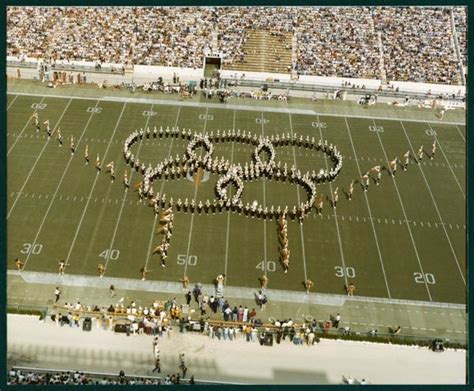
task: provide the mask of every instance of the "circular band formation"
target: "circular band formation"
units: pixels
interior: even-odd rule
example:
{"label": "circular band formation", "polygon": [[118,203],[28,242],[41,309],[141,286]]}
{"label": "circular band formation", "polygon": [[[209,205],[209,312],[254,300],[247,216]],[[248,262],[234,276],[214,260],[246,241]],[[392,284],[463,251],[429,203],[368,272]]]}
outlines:
{"label": "circular band formation", "polygon": [[[230,210],[263,218],[277,218],[283,213],[287,213],[292,217],[303,219],[316,202],[316,184],[335,180],[342,167],[342,156],[334,145],[321,140],[316,143],[314,137],[285,134],[267,137],[258,136],[245,131],[228,130],[206,133],[194,133],[189,129],[174,127],[159,128],[155,126],[153,130],[141,128],[132,132],[124,142],[124,156],[127,163],[134,169],[144,175],[141,189],[143,196],[153,197],[152,186],[154,181],[163,177],[174,179],[194,173],[201,169],[220,175],[215,188],[217,199],[197,207],[193,201],[189,206],[190,211],[200,211],[203,205],[213,211]],[[307,191],[307,200],[291,210],[266,206],[256,203],[244,205],[241,199],[244,189],[244,182],[263,177],[270,180],[284,181],[301,186]],[[161,138],[166,137],[181,138],[189,141],[185,155],[167,158],[153,168],[150,163],[147,168],[131,151],[133,145],[144,138]],[[333,164],[332,168],[302,173],[293,164],[289,169],[286,163],[282,165],[280,161],[275,162],[276,155],[275,148],[284,146],[299,147],[325,153]],[[225,157],[217,158],[213,157],[214,143],[224,143],[227,142],[237,142],[254,145],[255,149],[250,163],[232,165]],[[160,201],[163,207],[175,206],[171,197],[167,204],[165,198]],[[231,185],[235,187],[235,193],[230,199],[228,189]],[[198,155],[196,151],[199,146],[205,150],[204,155]],[[263,153],[267,155],[267,159],[262,158]]]}

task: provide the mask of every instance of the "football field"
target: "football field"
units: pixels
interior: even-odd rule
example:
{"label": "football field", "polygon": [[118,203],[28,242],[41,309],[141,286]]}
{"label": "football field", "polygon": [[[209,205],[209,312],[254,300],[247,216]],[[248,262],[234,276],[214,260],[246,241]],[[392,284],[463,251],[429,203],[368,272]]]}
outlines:
{"label": "football field", "polygon": [[[466,300],[466,126],[438,121],[385,119],[334,114],[317,114],[287,106],[253,106],[250,99],[243,105],[209,105],[204,101],[189,105],[173,102],[93,98],[37,96],[11,93],[7,100],[7,172],[8,266],[14,270],[17,256],[25,263],[24,271],[57,273],[59,260],[66,260],[66,275],[98,276],[97,266],[100,262],[106,266],[105,276],[139,280],[141,267],[151,270],[147,280],[178,282],[186,274],[192,283],[211,284],[218,274],[226,274],[225,285],[256,290],[259,286],[258,277],[267,274],[270,289],[304,292],[304,280],[312,279],[315,293],[345,294],[344,285],[355,283],[357,296],[464,304]],[[254,218],[229,211],[206,213],[176,212],[166,267],[160,267],[159,255],[151,253],[160,242],[159,223],[149,202],[140,202],[134,185],[144,178],[140,172],[132,171],[123,156],[124,141],[136,128],[183,127],[193,133],[238,129],[267,137],[286,134],[325,140],[337,146],[343,157],[341,173],[333,183],[317,184],[317,194],[325,196],[322,216],[313,209],[303,222],[289,221],[288,234],[291,255],[289,272],[285,274],[279,261],[277,220]],[[305,189],[290,183],[260,178],[245,183],[242,199],[244,204],[256,201],[269,207],[292,207],[306,200]],[[200,201],[214,200],[217,174],[204,173],[202,178],[159,179],[152,185],[155,192],[169,197]],[[170,156],[185,154],[189,140],[173,137],[149,137],[135,143],[132,152],[146,165],[155,166]],[[294,146],[277,146],[275,159],[290,167],[294,164],[302,173],[326,169],[330,163],[322,153]],[[412,160],[404,173],[399,166],[394,178],[383,168],[380,187],[372,179],[366,194],[362,189],[359,177],[374,166],[388,167],[388,162],[408,151],[414,156],[422,144],[425,154],[419,166]],[[252,161],[253,145],[233,142],[214,143],[214,157],[243,165]],[[52,130],[60,127],[64,140],[62,148],[54,137],[47,139],[44,120],[49,120]],[[340,193],[337,209],[330,208],[329,198],[337,187]],[[116,180],[112,182],[104,167],[111,161],[115,164]],[[31,115],[38,111],[41,130],[37,133]],[[132,186],[126,191],[121,179],[126,170]],[[352,201],[346,195],[351,179],[355,181]],[[73,156],[69,147],[71,134],[75,138],[76,152]],[[99,154],[103,172],[96,174],[95,161]],[[434,139],[438,144],[433,161],[429,157]],[[87,144],[91,162],[85,165],[84,152]],[[379,112],[394,110],[388,106]]]}

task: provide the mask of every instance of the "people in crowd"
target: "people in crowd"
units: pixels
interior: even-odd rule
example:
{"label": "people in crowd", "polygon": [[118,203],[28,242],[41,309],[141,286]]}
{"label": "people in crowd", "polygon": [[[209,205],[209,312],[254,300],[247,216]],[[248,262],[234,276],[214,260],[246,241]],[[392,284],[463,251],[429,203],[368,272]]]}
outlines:
{"label": "people in crowd", "polygon": [[[231,63],[245,63],[249,51],[259,50],[245,46],[251,30],[263,30],[284,40],[289,33],[297,42],[285,45],[296,45],[296,55],[291,68],[299,74],[322,76],[377,79],[453,84],[460,83],[459,61],[466,65],[466,41],[467,21],[465,7],[446,8],[440,7],[112,7],[105,8],[79,7],[8,7],[7,12],[7,55],[18,57],[20,61],[30,57],[40,59],[51,64],[61,64],[73,61],[87,61],[95,63],[95,69],[100,71],[104,64],[115,64],[122,68],[126,65],[157,65],[201,69],[205,55],[214,54],[220,55],[225,65]],[[461,60],[457,56],[453,38],[455,33],[459,45]],[[179,84],[179,75],[173,78],[173,85]],[[454,31],[451,25],[451,11],[454,19]],[[154,89],[151,84],[143,88]]]}

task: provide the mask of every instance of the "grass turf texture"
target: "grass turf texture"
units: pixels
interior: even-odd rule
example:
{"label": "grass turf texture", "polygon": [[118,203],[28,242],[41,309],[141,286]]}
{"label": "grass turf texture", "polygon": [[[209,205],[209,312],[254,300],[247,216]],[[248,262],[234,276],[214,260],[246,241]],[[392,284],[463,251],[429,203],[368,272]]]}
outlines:
{"label": "grass turf texture", "polygon": [[[313,292],[344,294],[344,284],[352,280],[357,288],[356,295],[441,302],[465,303],[465,126],[447,125],[338,117],[223,109],[66,99],[47,97],[42,100],[47,106],[38,112],[41,122],[49,118],[52,127],[59,122],[65,140],[61,149],[54,137],[48,142],[43,129],[38,135],[31,120],[32,104],[41,102],[39,97],[8,95],[8,189],[8,258],[11,269],[17,256],[26,262],[25,270],[57,272],[59,259],[68,259],[67,274],[97,275],[97,264],[107,262],[106,276],[140,279],[139,269],[146,264],[152,271],[147,279],[177,282],[186,273],[192,282],[210,283],[218,273],[226,273],[226,285],[258,288],[258,276],[266,272],[270,280],[269,288],[302,291],[306,277],[314,281]],[[251,218],[226,212],[215,215],[176,213],[167,266],[161,269],[158,255],[150,255],[162,238],[154,233],[158,225],[153,216],[152,208],[138,202],[138,194],[131,189],[125,194],[121,179],[126,168],[132,184],[141,180],[141,174],[130,171],[123,158],[123,140],[136,128],[155,125],[184,127],[196,132],[235,128],[265,135],[291,133],[321,137],[337,145],[343,156],[343,169],[335,182],[316,187],[325,197],[338,185],[340,197],[336,213],[325,203],[322,218],[311,212],[301,228],[297,222],[289,222],[290,270],[284,275],[279,262],[276,221]],[[371,183],[366,199],[359,184],[355,184],[353,200],[349,202],[343,193],[350,181],[377,164],[386,165],[389,160],[423,144],[427,152],[431,150],[433,129],[439,142],[436,158],[431,162],[425,157],[421,166],[410,165],[407,172],[398,171],[394,182],[384,170],[380,187]],[[303,190],[291,184],[259,179],[245,184],[243,203],[255,200],[271,205],[292,205],[307,196]],[[216,175],[211,174],[210,179],[197,187],[188,179],[157,181],[153,186],[155,191],[164,191],[168,197],[202,200],[213,199]],[[187,140],[164,138],[145,140],[132,148],[142,162],[156,164],[168,156],[185,153]],[[277,147],[275,160],[295,164],[302,172],[327,167],[323,155],[295,147]],[[235,163],[250,162],[253,148],[242,144],[215,144],[214,156],[224,156]],[[117,180],[112,184],[108,174],[96,174],[94,163],[98,152],[104,166],[113,159]],[[69,136],[75,136],[77,149],[74,158],[70,155]],[[90,165],[84,165],[84,147],[89,144]],[[381,133],[368,131],[372,125],[384,127]],[[101,108],[101,113],[93,114],[87,111],[96,106]],[[145,111],[157,112],[152,116],[144,116]]]}

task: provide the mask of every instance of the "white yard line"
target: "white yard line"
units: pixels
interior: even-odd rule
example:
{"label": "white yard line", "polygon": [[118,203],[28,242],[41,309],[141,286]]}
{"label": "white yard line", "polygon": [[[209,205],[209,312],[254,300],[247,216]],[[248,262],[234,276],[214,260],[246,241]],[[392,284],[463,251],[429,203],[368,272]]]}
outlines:
{"label": "white yard line", "polygon": [[[189,234],[186,253],[186,261],[185,261],[183,277],[186,276],[187,267],[188,263],[190,247],[191,243],[193,227],[194,222],[195,212],[193,212],[191,216],[191,220],[190,225]],[[206,114],[202,133],[204,134],[206,130],[207,125],[208,109],[207,107],[206,109]],[[196,201],[197,194],[199,186],[196,182],[195,186],[195,190],[193,199],[195,203]]]}
{"label": "white yard line", "polygon": [[[443,220],[436,201],[430,186],[425,175],[422,166],[418,165],[423,178],[431,197],[432,201],[437,213],[439,220],[442,224],[442,228],[448,241],[448,243],[460,274],[465,286],[466,286],[466,280],[464,276],[459,262],[448,234],[447,232],[446,225]],[[415,155],[415,150],[413,146],[405,128],[402,121],[400,121],[403,130],[412,151],[413,155]]]}
{"label": "white yard line", "polygon": [[[148,246],[146,262],[144,267],[146,271],[149,261],[151,252],[151,248],[153,243],[153,239],[155,235],[156,223],[159,219],[158,220],[158,215],[155,214],[154,219],[154,221]],[[171,153],[173,145],[175,138],[173,137],[172,136],[171,141],[166,158],[171,155]],[[163,193],[163,191],[165,183],[165,178],[163,175],[161,186],[159,191],[160,197]],[[178,109],[176,118],[175,123],[175,128],[177,126],[181,110],[181,106],[179,106]]]}
{"label": "white yard line", "polygon": [[441,144],[436,136],[436,134],[431,125],[429,122],[427,122],[430,128],[433,132],[434,135],[435,133],[434,139],[436,140],[437,144],[437,146],[442,153],[447,163],[447,165],[450,170],[455,181],[459,188],[464,199],[466,198],[465,195],[464,191],[459,182],[456,176],[448,159],[443,149]]}
{"label": "white yard line", "polygon": [[7,111],[8,111],[18,97],[18,95],[15,95],[15,96],[12,101],[11,101],[7,107]]}
{"label": "white yard line", "polygon": [[[346,287],[347,287],[348,283],[347,277],[345,272],[346,268],[344,253],[342,245],[342,239],[340,233],[337,215],[336,209],[334,207],[333,209],[333,213],[336,226],[337,233],[340,252],[342,265],[344,272],[344,279]],[[329,198],[332,200],[333,194],[332,186],[331,182],[329,182],[330,194]],[[319,128],[321,140],[325,140],[322,133],[322,129],[319,125]],[[327,170],[329,168],[327,158],[325,158],[325,162],[326,168]],[[320,122],[319,117],[320,116],[317,116],[317,120],[318,124]]]}
{"label": "white yard line", "polygon": [[[19,198],[24,189],[38,162],[42,156],[50,140],[49,138],[44,144],[43,147],[37,157],[31,169],[18,194],[18,195],[9,211],[7,216],[7,220],[9,218]],[[70,99],[67,104],[62,113],[60,117],[56,123],[54,128],[53,129],[57,127],[61,121],[72,101],[72,99]]]}
{"label": "white yard line", "polygon": [[[98,179],[100,175],[96,174],[94,181],[88,196],[87,201],[77,227],[75,233],[74,237],[67,255],[65,262],[67,264],[69,263],[69,259],[72,253],[79,232],[82,225],[83,220],[87,211],[89,203],[92,198],[92,194],[95,188]],[[112,140],[115,135],[124,112],[126,107],[127,103],[125,103],[120,113],[119,117],[117,121],[110,140]],[[105,162],[105,158],[110,147],[111,143],[109,143],[103,156],[102,161]]]}
{"label": "white yard line", "polygon": [[[266,218],[263,219],[264,237],[264,253],[263,270],[265,277],[267,274],[267,270],[266,266],[267,262],[267,235]],[[265,180],[265,176],[262,176],[263,188],[263,207],[267,206],[266,205],[266,191]],[[261,115],[262,135],[265,136],[264,131],[264,121],[263,112],[262,110]]]}
{"label": "white yard line", "polygon": [[[18,141],[22,136],[22,135],[30,123],[32,116],[30,116],[30,117],[26,123],[22,130],[16,139],[8,150],[7,154],[7,158],[11,152],[14,147]],[[41,103],[44,101],[45,97],[43,97],[39,103]],[[72,101],[73,97],[71,97],[68,104]],[[36,108],[35,110],[33,113],[33,114],[37,112],[38,111]]]}
{"label": "white yard line", "polygon": [[458,131],[459,134],[465,143],[465,140],[466,142],[465,138],[462,133],[461,130],[460,130],[458,125],[456,125],[456,127]]}
{"label": "white yard line", "polygon": [[[299,225],[301,241],[302,251],[303,264],[304,270],[304,276],[306,282],[308,278],[307,275],[307,265],[305,251],[304,237],[303,228],[302,224],[297,224]],[[298,205],[301,205],[301,199],[300,194],[299,187],[298,185],[296,186],[297,194]],[[290,112],[289,117],[290,127],[291,137],[293,137],[293,132],[292,117]],[[294,165],[297,167],[295,148],[294,144],[292,147]]]}
{"label": "white yard line", "polygon": [[[227,276],[228,261],[229,245],[230,220],[231,211],[228,211],[227,219],[226,236],[225,258],[224,273],[226,277],[226,279],[224,279],[224,285],[226,284]],[[232,142],[231,151],[231,164],[233,163],[234,153],[234,142]],[[233,115],[233,124],[232,129],[235,130],[236,111],[234,108]]]}
{"label": "white yard line", "polygon": [[[371,210],[368,199],[367,193],[363,191],[368,211],[373,233],[375,240],[376,246],[381,267],[383,275],[387,290],[388,297],[391,298],[391,295],[386,274],[384,266],[383,259],[380,248],[378,239],[375,228]],[[347,118],[345,118],[346,126],[348,133],[349,138],[351,142],[352,147],[357,167],[359,172],[359,176],[362,177],[362,172],[358,161],[354,143],[351,134],[350,128],[348,123]]]}
{"label": "white yard line", "polygon": [[[396,181],[392,175],[392,178],[395,188],[399,201],[404,217],[405,222],[410,236],[411,240],[413,246],[420,270],[423,276],[424,285],[425,285],[430,301],[433,301],[428,285],[424,277],[425,275],[421,262],[411,228],[409,224],[407,216]],[[388,168],[389,166],[389,159],[381,139],[379,132],[375,132],[377,135],[379,142],[384,154],[386,161]],[[373,120],[374,126],[376,126],[375,120]]]}
{"label": "white yard line", "polygon": [[[36,235],[32,243],[33,248],[37,241],[42,229],[51,209],[61,185],[65,177],[69,167],[72,161],[74,156],[71,155],[60,180],[53,195],[52,194],[51,200],[40,225]],[[94,113],[92,112],[77,142],[77,147],[79,146],[82,139],[93,117]],[[23,270],[25,270],[27,264],[31,253],[30,251],[26,257],[24,264]],[[96,108],[99,103],[98,100],[95,106]]]}
{"label": "white yard line", "polygon": [[[106,253],[105,262],[104,268],[106,273],[114,243],[115,239],[121,219],[122,214],[126,199],[129,192],[125,190],[123,195],[120,209],[119,213],[114,229],[113,235],[110,244]],[[143,144],[143,142],[146,137],[146,134],[145,131],[141,140],[137,149],[136,157],[138,158],[139,153]],[[132,178],[136,170],[132,169],[130,174],[129,183],[133,183]],[[151,116],[147,116],[146,125],[145,123],[144,131],[147,129]],[[150,111],[153,111],[153,103],[150,108]]]}
{"label": "white yard line", "polygon": [[[103,101],[152,104],[194,107],[202,107],[223,109],[265,112],[274,112],[281,113],[282,107],[264,107],[248,105],[239,105],[215,103],[187,102],[183,102],[171,100],[166,100],[143,98],[134,98],[105,96],[99,98]],[[354,118],[398,121],[426,123],[426,120],[394,117],[377,117],[361,115],[356,115],[346,114],[346,118]],[[15,94],[25,96],[31,96],[59,98],[69,99],[70,98],[81,100],[94,100],[98,98],[77,96],[50,94],[47,95],[32,93],[7,92],[7,94]],[[341,114],[327,113],[317,112],[313,110],[305,109],[286,109],[293,114],[312,115],[320,115],[340,118]],[[454,125],[460,125],[465,126],[466,124],[462,122],[434,121],[429,121],[432,123]]]}

